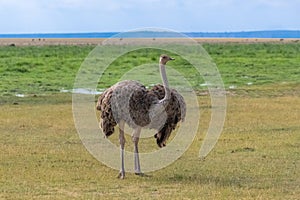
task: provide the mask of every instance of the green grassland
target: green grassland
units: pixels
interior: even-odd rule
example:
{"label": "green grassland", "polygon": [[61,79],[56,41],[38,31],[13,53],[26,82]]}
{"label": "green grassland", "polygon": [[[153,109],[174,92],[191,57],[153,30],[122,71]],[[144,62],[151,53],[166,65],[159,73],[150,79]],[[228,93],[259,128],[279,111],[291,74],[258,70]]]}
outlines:
{"label": "green grassland", "polygon": [[[17,94],[46,94],[58,92],[62,89],[72,89],[77,72],[84,60],[95,46],[48,46],[12,47],[2,46],[0,49],[0,73],[1,75],[0,96],[9,96]],[[233,86],[236,88],[250,89],[254,86],[260,85],[285,84],[298,84],[300,81],[300,44],[296,43],[284,44],[277,44],[268,43],[264,44],[206,44],[203,46],[216,64],[222,77],[225,87]],[[142,64],[152,63],[157,64],[159,55],[163,52],[156,50],[147,49],[145,50],[131,52],[115,60],[105,72],[103,78],[99,84],[99,88],[106,88],[119,80],[120,76],[134,66],[138,66]],[[175,55],[177,59],[171,64],[187,77],[195,89],[203,89],[198,86],[205,81],[197,74],[193,67],[186,61]]]}
{"label": "green grassland", "polygon": [[[95,46],[60,46],[0,47],[0,173],[0,199],[299,199],[300,185],[300,44],[283,44],[229,44],[207,44],[203,45],[217,65],[227,90],[227,113],[225,125],[221,136],[212,152],[203,160],[199,159],[199,150],[208,127],[211,116],[210,96],[204,95],[198,96],[201,114],[199,130],[191,146],[182,157],[166,168],[146,174],[143,178],[129,173],[124,181],[117,179],[117,172],[98,161],[85,149],[76,131],[73,119],[71,93],[59,93],[62,88],[71,89],[78,69],[85,58]],[[124,70],[131,67],[131,59],[135,65],[150,62],[157,63],[159,52],[150,50],[146,53],[141,51],[122,57],[111,65],[109,71],[104,72],[110,77],[99,83],[99,88],[105,88],[117,81],[123,73],[117,68],[122,65]],[[194,76],[191,68],[186,74],[195,89],[202,95],[207,88],[198,85],[204,80]],[[177,59],[173,65],[179,69],[183,66],[187,69],[190,65],[183,60]],[[154,137],[140,141],[140,149],[149,144],[155,144]],[[132,147],[129,136],[127,149],[131,151]],[[16,97],[15,94],[24,94],[25,98]],[[234,90],[229,88],[235,86]]]}

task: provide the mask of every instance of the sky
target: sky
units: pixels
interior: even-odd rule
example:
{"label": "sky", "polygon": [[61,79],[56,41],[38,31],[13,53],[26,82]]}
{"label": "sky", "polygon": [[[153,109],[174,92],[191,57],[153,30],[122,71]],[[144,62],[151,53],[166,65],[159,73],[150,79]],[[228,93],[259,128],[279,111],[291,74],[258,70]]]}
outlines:
{"label": "sky", "polygon": [[0,34],[11,33],[63,33],[86,32],[120,32],[149,27],[164,28],[182,32],[220,32],[243,31],[268,30],[300,30],[300,0],[192,0],[0,0]]}

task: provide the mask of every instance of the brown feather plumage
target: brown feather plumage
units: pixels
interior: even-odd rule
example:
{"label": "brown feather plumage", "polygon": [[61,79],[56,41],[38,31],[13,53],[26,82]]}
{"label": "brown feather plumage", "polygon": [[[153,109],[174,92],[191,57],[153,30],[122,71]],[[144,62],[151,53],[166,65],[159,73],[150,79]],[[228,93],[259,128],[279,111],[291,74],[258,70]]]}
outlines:
{"label": "brown feather plumage", "polygon": [[[171,89],[171,97],[166,107],[165,108],[167,115],[167,119],[165,123],[162,128],[158,130],[154,137],[156,138],[158,146],[162,147],[166,145],[166,142],[169,137],[171,133],[176,127],[177,123],[180,121],[184,121],[186,110],[186,105],[183,98],[175,89]],[[160,85],[156,85],[149,91],[154,93],[159,99],[163,98],[165,94],[164,86]]]}
{"label": "brown feather plumage", "polygon": [[[147,90],[143,85],[136,81],[122,81],[107,89],[99,98],[97,104],[97,109],[101,111],[100,120],[100,126],[107,137],[114,132],[114,126],[122,120],[124,120],[130,127],[134,128],[138,126],[143,127],[147,127],[151,122],[149,114],[151,106],[157,104],[160,100],[164,98],[165,93],[164,86],[160,85],[155,85],[151,90]],[[155,136],[158,146],[161,147],[165,146],[167,140],[179,121],[184,121],[186,110],[186,105],[182,96],[175,90],[171,88],[171,97],[165,106],[165,110],[167,115],[167,118],[163,126],[157,127],[153,126],[149,127],[157,130]]]}
{"label": "brown feather plumage", "polygon": [[113,90],[107,90],[99,97],[96,108],[101,111],[100,118],[101,119],[99,124],[105,134],[106,138],[107,137],[114,133],[114,128],[116,125],[117,124],[113,116],[112,112],[111,103],[111,99],[113,92]]}

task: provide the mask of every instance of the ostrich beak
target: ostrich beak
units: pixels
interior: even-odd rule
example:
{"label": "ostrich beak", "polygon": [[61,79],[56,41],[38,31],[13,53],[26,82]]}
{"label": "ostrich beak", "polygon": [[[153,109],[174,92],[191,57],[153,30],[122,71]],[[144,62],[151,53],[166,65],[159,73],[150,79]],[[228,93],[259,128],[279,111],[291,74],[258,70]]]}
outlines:
{"label": "ostrich beak", "polygon": [[171,58],[170,56],[170,60],[175,60],[175,58]]}

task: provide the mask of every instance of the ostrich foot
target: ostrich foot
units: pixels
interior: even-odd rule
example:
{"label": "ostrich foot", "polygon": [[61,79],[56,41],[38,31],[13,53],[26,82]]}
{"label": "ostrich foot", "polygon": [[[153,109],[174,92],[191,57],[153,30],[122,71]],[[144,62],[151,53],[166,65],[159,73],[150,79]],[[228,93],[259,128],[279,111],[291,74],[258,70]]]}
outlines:
{"label": "ostrich foot", "polygon": [[148,177],[152,177],[152,175],[150,175],[140,172],[141,173],[136,173],[134,174],[140,177],[144,177],[147,178]]}
{"label": "ostrich foot", "polygon": [[139,172],[135,172],[135,175],[142,176],[146,175],[140,171]]}
{"label": "ostrich foot", "polygon": [[120,179],[124,179],[125,177],[125,172],[121,171],[120,171],[118,175],[119,180]]}

